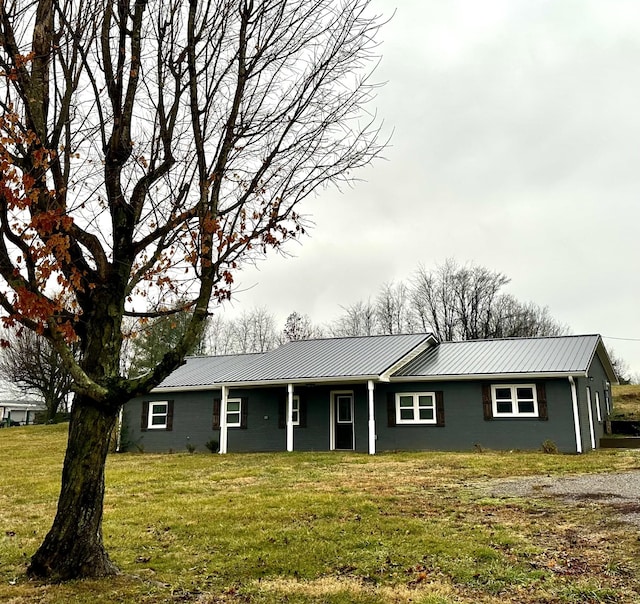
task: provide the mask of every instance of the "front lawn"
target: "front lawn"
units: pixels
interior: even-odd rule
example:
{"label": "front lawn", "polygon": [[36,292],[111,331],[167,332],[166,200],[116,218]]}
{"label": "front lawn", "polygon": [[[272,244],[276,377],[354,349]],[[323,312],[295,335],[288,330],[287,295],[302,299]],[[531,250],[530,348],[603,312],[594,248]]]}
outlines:
{"label": "front lawn", "polygon": [[538,474],[547,475],[640,468],[640,452],[618,450],[600,451],[580,456],[533,453],[402,453],[373,456],[335,453],[217,455],[180,453],[171,455],[115,454],[109,458],[104,526],[105,543],[123,575],[111,580],[74,582],[62,585],[45,585],[25,579],[26,562],[46,533],[54,514],[66,429],[64,425],[2,429],[0,437],[0,600],[14,603],[176,602],[213,603],[414,603],[425,604],[638,602],[640,581],[638,529],[620,523],[598,499],[574,505],[555,499],[488,498],[478,486],[493,478]]}

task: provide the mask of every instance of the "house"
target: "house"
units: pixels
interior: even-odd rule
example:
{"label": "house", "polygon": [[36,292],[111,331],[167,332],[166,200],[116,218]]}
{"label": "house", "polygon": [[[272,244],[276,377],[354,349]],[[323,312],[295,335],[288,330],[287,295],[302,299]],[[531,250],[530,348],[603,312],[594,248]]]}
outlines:
{"label": "house", "polygon": [[604,431],[604,423],[611,409],[611,384],[616,378],[600,335],[438,342],[430,333],[293,341],[266,353],[190,358],[148,395],[126,403],[123,415],[122,449],[156,452],[218,445],[219,452],[349,450],[372,453],[394,450],[469,450],[479,446],[492,449],[539,449],[544,441],[552,441],[560,451],[578,453],[596,448]]}
{"label": "house", "polygon": [[19,425],[24,425],[33,424],[36,413],[47,410],[45,405],[42,401],[26,400],[0,400],[0,427]]}

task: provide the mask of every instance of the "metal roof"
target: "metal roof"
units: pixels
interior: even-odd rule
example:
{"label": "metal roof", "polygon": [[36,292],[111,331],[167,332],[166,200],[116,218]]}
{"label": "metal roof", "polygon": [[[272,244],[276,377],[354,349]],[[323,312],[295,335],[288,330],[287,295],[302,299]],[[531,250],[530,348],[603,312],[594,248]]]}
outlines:
{"label": "metal roof", "polygon": [[[604,350],[600,336],[596,335],[479,340],[456,342],[444,342],[422,354],[394,373],[392,378],[459,377],[467,377],[485,375],[515,375],[520,374],[557,375],[583,374],[587,371],[596,351]],[[608,356],[604,363],[606,370],[609,363]]]}
{"label": "metal roof", "polygon": [[319,381],[333,382],[347,380],[377,379],[382,380],[439,379],[469,379],[480,376],[508,376],[529,375],[548,376],[585,375],[594,356],[598,355],[611,381],[615,381],[614,372],[600,336],[596,335],[481,340],[438,343],[431,334],[396,335],[318,339],[289,342],[272,351],[261,353],[188,358],[185,363],[162,382],[156,390],[202,389],[223,385],[256,385]]}
{"label": "metal roof", "polygon": [[256,361],[262,354],[244,354],[213,356],[188,357],[185,363],[168,376],[157,388],[170,388],[187,387],[208,386],[224,382],[224,376]]}
{"label": "metal roof", "polygon": [[380,378],[400,361],[407,359],[436,341],[431,334],[405,334],[397,335],[300,340],[287,343],[272,351],[254,354],[188,358],[185,363],[160,384],[157,389],[188,387],[199,387],[223,384],[273,383],[308,380],[335,380],[347,378]]}
{"label": "metal roof", "polygon": [[430,342],[435,343],[433,336],[425,334],[398,335],[302,340],[290,342],[268,353],[264,353],[258,361],[229,376],[233,382],[251,382],[284,381],[288,380],[380,376],[418,347],[424,347]]}

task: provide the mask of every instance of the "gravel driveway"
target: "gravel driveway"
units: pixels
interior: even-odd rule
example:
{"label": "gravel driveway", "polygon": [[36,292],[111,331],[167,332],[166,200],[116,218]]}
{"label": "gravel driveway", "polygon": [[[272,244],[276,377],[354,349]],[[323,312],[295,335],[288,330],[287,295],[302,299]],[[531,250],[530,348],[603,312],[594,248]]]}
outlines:
{"label": "gravel driveway", "polygon": [[594,474],[587,474],[562,477],[545,477],[541,476],[504,480],[492,482],[483,488],[491,497],[541,497],[556,496],[572,502],[591,500],[608,505],[623,521],[630,523],[640,528],[640,469],[618,473]]}

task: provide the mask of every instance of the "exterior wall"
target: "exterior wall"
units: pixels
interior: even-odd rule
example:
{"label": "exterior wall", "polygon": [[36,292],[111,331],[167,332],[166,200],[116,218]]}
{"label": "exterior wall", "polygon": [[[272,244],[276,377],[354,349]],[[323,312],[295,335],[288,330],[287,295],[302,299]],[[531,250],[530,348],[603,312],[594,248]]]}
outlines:
{"label": "exterior wall", "polygon": [[[548,410],[548,420],[544,421],[536,418],[497,418],[484,420],[482,393],[482,383],[474,381],[415,383],[403,383],[376,386],[376,414],[377,450],[471,450],[477,445],[484,448],[503,450],[507,449],[539,450],[545,440],[553,441],[561,452],[576,452],[570,386],[567,378],[544,381]],[[432,391],[443,391],[445,425],[441,427],[433,425],[401,425],[389,427],[387,421],[387,392]],[[530,380],[504,382],[511,384],[533,382]]]}
{"label": "exterior wall", "polygon": [[[153,452],[184,451],[189,443],[201,451],[207,450],[205,445],[209,440],[220,441],[220,430],[213,428],[213,411],[214,399],[221,398],[220,390],[155,393],[132,400],[126,404],[123,415],[123,432],[121,446],[122,450]],[[368,402],[366,384],[344,386],[296,387],[293,392],[300,397],[306,408],[306,426],[294,426],[294,450],[299,451],[330,450],[330,411],[331,391],[354,392],[354,450],[366,452],[368,448]],[[286,451],[286,429],[280,426],[280,407],[286,399],[287,393],[286,385],[277,387],[229,390],[229,398],[247,398],[247,429],[228,428],[228,452]],[[172,430],[141,430],[142,404],[146,401],[174,401]]]}
{"label": "exterior wall", "polygon": [[[607,418],[606,400],[611,405],[610,383],[608,386],[607,376],[602,363],[596,355],[589,368],[588,377],[575,379],[578,398],[579,412],[581,428],[581,436],[583,451],[588,451],[592,449],[588,394],[587,387],[590,391],[591,415],[593,425],[595,447],[598,448],[600,439],[605,435],[605,422]],[[600,402],[600,419],[598,418],[597,397]]]}
{"label": "exterior wall", "polygon": [[[472,381],[375,384],[376,451],[407,450],[472,450],[476,445],[492,449],[539,449],[545,440],[553,441],[561,452],[576,452],[570,384],[566,378],[545,381],[548,415],[548,420],[542,421],[536,418],[504,418],[485,420],[483,412],[482,382]],[[205,443],[211,440],[219,442],[219,430],[213,428],[213,400],[222,396],[219,390],[151,394],[131,401],[125,407],[122,449],[133,451],[184,451],[189,443],[199,451],[206,451]],[[366,383],[340,386],[295,386],[294,391],[306,409],[306,426],[294,427],[294,451],[329,450],[331,429],[330,415],[331,393],[335,391],[354,392],[354,451],[368,452],[368,395]],[[228,452],[286,451],[286,430],[281,425],[281,407],[287,396],[286,385],[266,388],[231,389],[229,396],[247,398],[247,429],[228,428]],[[443,391],[445,424],[441,427],[430,425],[388,425],[387,393]],[[174,400],[172,430],[141,430],[142,402]],[[592,386],[592,405],[595,404],[595,384],[600,384],[600,399],[604,406],[603,370],[594,363],[592,382],[585,379],[576,380],[579,401],[583,451],[591,449],[586,402],[586,388],[588,381]],[[596,428],[598,442],[603,428],[600,423]]]}

